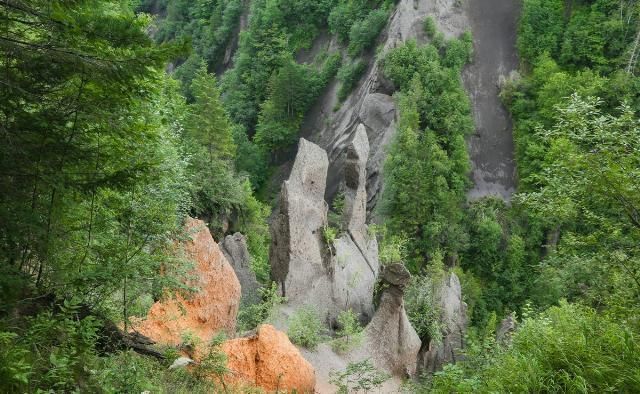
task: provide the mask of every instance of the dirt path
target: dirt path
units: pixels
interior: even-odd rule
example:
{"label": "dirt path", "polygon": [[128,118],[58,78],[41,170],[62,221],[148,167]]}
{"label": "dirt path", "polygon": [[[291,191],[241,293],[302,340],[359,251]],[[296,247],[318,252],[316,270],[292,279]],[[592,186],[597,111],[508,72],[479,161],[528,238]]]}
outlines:
{"label": "dirt path", "polygon": [[472,174],[474,185],[467,196],[472,200],[489,195],[499,196],[508,201],[515,190],[516,184],[516,169],[514,157],[514,145],[512,135],[512,126],[509,114],[502,104],[498,96],[498,81],[500,76],[506,76],[518,66],[517,52],[515,46],[518,19],[521,7],[520,0],[468,0],[465,7],[473,35],[475,54],[474,63],[467,68],[463,75],[464,83],[472,102],[476,131],[468,140],[469,152],[472,164]]}

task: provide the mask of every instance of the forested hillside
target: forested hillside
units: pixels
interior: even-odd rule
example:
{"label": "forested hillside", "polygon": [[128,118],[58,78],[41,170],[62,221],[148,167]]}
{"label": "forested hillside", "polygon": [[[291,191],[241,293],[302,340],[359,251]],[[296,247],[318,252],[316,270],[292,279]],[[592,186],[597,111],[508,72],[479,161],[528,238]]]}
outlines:
{"label": "forested hillside", "polygon": [[[501,138],[514,138],[518,190],[508,202],[499,195],[469,199],[472,182],[468,140],[476,133],[470,92],[465,91],[462,74],[474,60],[474,35],[464,22],[467,1],[319,0],[166,0],[100,1],[0,0],[0,392],[272,392],[264,377],[237,386],[239,343],[274,334],[278,348],[263,359],[286,353],[294,373],[312,374],[316,392],[599,392],[640,392],[640,83],[637,60],[640,53],[640,4],[633,0],[523,0],[517,37],[520,68],[498,80],[501,100],[514,124]],[[168,323],[156,312],[172,302],[183,302],[175,321],[190,315],[193,305],[205,309],[208,295],[235,283],[242,284],[226,335],[240,342],[225,342],[224,336],[200,339],[197,330],[182,332],[177,345],[143,335],[137,328]],[[333,292],[323,299],[300,299],[286,286],[295,271],[293,254],[317,250],[319,265]],[[411,360],[379,359],[367,338],[379,334],[380,316],[400,317],[399,351]],[[224,261],[236,274],[222,279],[202,270],[202,259]],[[212,244],[198,245],[191,218],[203,219]],[[278,374],[274,392],[307,386]],[[322,224],[302,235],[289,232],[315,221]],[[460,307],[443,294],[457,284]],[[309,125],[316,124],[337,131],[328,137]],[[219,281],[198,288],[197,280],[212,277]],[[240,249],[229,247],[231,239],[242,241]],[[309,278],[308,294],[319,291]],[[209,324],[199,309],[198,324]],[[300,203],[303,217],[292,217]]]}

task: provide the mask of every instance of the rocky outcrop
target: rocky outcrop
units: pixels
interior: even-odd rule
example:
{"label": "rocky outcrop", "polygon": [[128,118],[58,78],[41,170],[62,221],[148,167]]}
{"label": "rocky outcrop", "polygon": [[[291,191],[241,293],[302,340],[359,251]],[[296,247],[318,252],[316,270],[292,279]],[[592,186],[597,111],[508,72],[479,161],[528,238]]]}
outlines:
{"label": "rocky outcrop", "polygon": [[386,287],[381,297],[380,304],[372,320],[364,330],[364,343],[363,347],[370,356],[376,366],[399,376],[407,377],[415,375],[416,369],[416,363],[421,344],[420,339],[409,321],[405,311],[403,297],[404,289],[411,280],[410,274],[402,264],[392,264],[384,267],[381,273],[382,282]]}
{"label": "rocky outcrop", "polygon": [[333,284],[333,291],[335,302],[341,310],[351,309],[359,313],[362,321],[366,323],[370,320],[373,314],[373,291],[379,269],[377,241],[375,237],[368,234],[368,228],[366,224],[367,212],[366,169],[369,153],[369,145],[366,130],[361,124],[348,148],[344,171],[344,210],[342,219],[344,234],[335,241],[335,272]]}
{"label": "rocky outcrop", "polygon": [[251,257],[248,250],[246,237],[240,233],[226,236],[220,245],[220,247],[226,258],[233,268],[239,281],[241,286],[242,300],[243,304],[254,304],[260,301],[258,290],[260,286],[256,278],[255,274],[251,268]]}
{"label": "rocky outcrop", "polygon": [[257,386],[269,392],[289,392],[294,390],[300,393],[313,393],[315,386],[315,373],[313,368],[301,355],[297,348],[291,343],[286,335],[269,325],[261,325],[257,330],[256,334],[249,337],[230,340],[223,343],[222,349],[228,356],[227,368],[231,371],[224,379],[233,384]]}
{"label": "rocky outcrop", "polygon": [[345,165],[345,208],[343,218],[344,233],[330,246],[324,238],[323,233],[327,227],[327,205],[324,199],[328,164],[326,153],[316,145],[301,138],[297,155],[289,179],[283,183],[278,211],[271,225],[272,242],[270,253],[273,279],[279,284],[283,295],[288,299],[288,310],[294,310],[306,304],[310,304],[331,323],[341,311],[350,309],[359,314],[364,322],[369,321],[373,313],[373,288],[378,272],[377,241],[367,235],[366,216],[366,165],[369,153],[369,146],[365,128],[361,127],[349,146],[349,159]]}
{"label": "rocky outcrop", "polygon": [[333,274],[329,256],[329,250],[323,239],[323,230],[327,225],[327,206],[324,197],[328,164],[326,152],[313,143],[300,139],[298,153],[289,179],[283,183],[280,196],[279,209],[272,221],[271,228],[272,241],[270,251],[270,258],[272,278],[278,283],[283,296],[287,297],[289,304],[295,307],[311,301],[324,313],[331,307],[331,278]]}
{"label": "rocky outcrop", "polygon": [[[396,110],[392,95],[394,88],[382,75],[380,56],[370,56],[371,63],[358,85],[343,103],[338,103],[337,94],[339,83],[332,83],[305,117],[302,127],[303,136],[317,144],[328,152],[329,162],[329,176],[327,182],[327,196],[329,200],[339,190],[348,146],[356,132],[359,125],[363,124],[366,129],[371,147],[370,159],[367,164],[367,175],[368,206],[369,212],[374,207],[382,189],[382,172],[386,148],[392,140],[396,129]],[[439,29],[449,38],[457,36],[469,29],[469,23],[459,0],[400,0],[397,4],[386,29],[381,35],[377,47],[382,47],[383,52],[393,48],[410,39],[415,39],[422,43],[426,41],[423,26],[424,20],[428,15],[434,17]],[[339,46],[333,42],[327,46],[333,50]]]}
{"label": "rocky outcrop", "polygon": [[182,244],[186,258],[194,262],[191,281],[187,284],[198,289],[194,294],[187,298],[175,293],[175,297],[157,302],[152,306],[146,318],[133,326],[136,330],[160,343],[175,345],[181,344],[183,333],[190,332],[206,343],[218,332],[222,331],[229,335],[234,335],[241,293],[240,284],[234,271],[214,241],[208,229],[203,221],[189,218],[186,223],[186,231],[192,238]]}
{"label": "rocky outcrop", "polygon": [[436,294],[436,303],[441,314],[440,321],[442,329],[442,336],[440,341],[433,339],[424,343],[420,353],[419,361],[420,367],[424,372],[432,373],[441,369],[444,364],[455,362],[461,359],[461,350],[464,346],[464,334],[467,323],[466,311],[467,307],[462,298],[460,281],[455,273],[449,273],[442,283]]}

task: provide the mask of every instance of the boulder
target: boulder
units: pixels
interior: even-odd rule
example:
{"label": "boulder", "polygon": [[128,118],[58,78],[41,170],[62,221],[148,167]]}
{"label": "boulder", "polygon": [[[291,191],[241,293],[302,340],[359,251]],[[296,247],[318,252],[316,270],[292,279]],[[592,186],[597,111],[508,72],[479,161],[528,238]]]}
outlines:
{"label": "boulder", "polygon": [[227,260],[232,266],[241,286],[242,302],[248,304],[254,304],[260,302],[260,297],[258,291],[260,285],[256,278],[255,274],[251,268],[251,257],[248,250],[246,237],[242,234],[237,232],[235,234],[226,236],[220,245],[221,249]]}
{"label": "boulder", "polygon": [[200,220],[188,218],[185,227],[191,238],[182,245],[187,259],[193,261],[194,265],[188,285],[199,289],[187,298],[179,294],[157,302],[152,306],[145,320],[133,324],[136,330],[160,343],[175,345],[181,344],[183,333],[190,332],[205,342],[211,340],[220,330],[229,335],[234,335],[241,293],[240,284],[233,269],[213,239],[205,223]]}
{"label": "boulder", "polygon": [[420,339],[409,321],[405,311],[403,298],[404,290],[411,278],[410,274],[402,264],[392,264],[383,267],[381,274],[381,280],[386,287],[381,296],[380,304],[371,321],[366,327],[364,333],[364,343],[362,349],[363,354],[371,358],[376,366],[397,376],[409,377],[414,375],[416,371],[416,363],[421,344]]}
{"label": "boulder", "polygon": [[461,359],[462,356],[461,351],[464,346],[464,333],[466,329],[467,321],[467,307],[462,298],[460,281],[456,274],[451,271],[443,281],[436,294],[436,302],[441,314],[441,318],[442,336],[440,341],[432,339],[424,343],[420,353],[419,362],[421,369],[425,372],[432,373],[441,369],[444,364],[453,363]]}
{"label": "boulder", "polygon": [[313,393],[315,386],[315,373],[313,368],[302,356],[298,350],[289,340],[286,334],[277,330],[272,325],[260,325],[255,334],[249,337],[233,339],[223,343],[222,350],[228,355],[228,362],[227,366],[230,372],[224,379],[231,384],[258,386],[269,392],[289,392],[294,390],[300,393]]}
{"label": "boulder", "polygon": [[184,368],[190,365],[195,363],[191,358],[183,356],[177,358],[168,369],[172,370],[173,369]]}

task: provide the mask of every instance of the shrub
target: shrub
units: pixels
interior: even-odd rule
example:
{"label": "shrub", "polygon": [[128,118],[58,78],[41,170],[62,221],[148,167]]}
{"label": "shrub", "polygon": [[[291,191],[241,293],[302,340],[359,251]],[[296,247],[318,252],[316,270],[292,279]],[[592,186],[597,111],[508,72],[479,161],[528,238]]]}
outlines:
{"label": "shrub", "polygon": [[323,332],[324,328],[322,322],[314,309],[308,305],[294,312],[290,319],[287,333],[291,341],[296,344],[312,350],[316,348],[317,346],[324,338]]}
{"label": "shrub", "polygon": [[410,284],[405,291],[405,307],[409,320],[421,339],[429,338],[438,342],[441,338],[440,310],[437,305],[435,296],[436,290],[436,286],[440,285],[440,280],[431,276],[414,276]]}
{"label": "shrub", "polygon": [[249,305],[241,305],[238,315],[238,331],[247,331],[255,328],[260,324],[270,320],[275,309],[279,305],[283,303],[285,299],[279,294],[277,284],[273,282],[268,286],[263,287],[259,289],[262,300],[261,303]]}
{"label": "shrub", "polygon": [[469,32],[465,32],[460,39],[454,39],[447,42],[445,48],[445,53],[441,63],[446,67],[449,67],[459,71],[468,63],[472,60],[473,48],[473,40],[471,35]]}
{"label": "shrub", "polygon": [[386,24],[389,12],[385,9],[377,9],[371,11],[365,18],[354,23],[351,27],[349,34],[349,53],[353,56],[357,56],[363,51],[372,47],[376,39]]}
{"label": "shrub", "polygon": [[194,375],[199,379],[203,380],[209,377],[214,377],[218,379],[224,390],[226,392],[226,386],[224,380],[224,376],[230,371],[227,367],[227,355],[221,350],[221,346],[225,339],[225,335],[221,333],[215,336],[211,341],[204,356],[201,359],[194,369]]}
{"label": "shrub", "polygon": [[337,338],[333,340],[331,344],[334,351],[343,353],[357,346],[361,343],[363,330],[359,323],[357,316],[352,310],[348,310],[340,312],[337,321],[339,328],[337,332]]}
{"label": "shrub", "polygon": [[334,227],[330,226],[325,226],[323,229],[323,238],[325,243],[329,249],[332,249],[332,246],[336,239],[338,234],[338,229]]}
{"label": "shrub", "polygon": [[344,101],[351,92],[356,86],[365,71],[367,67],[366,63],[361,60],[356,60],[356,61],[343,65],[338,72],[337,78],[342,84],[338,93],[338,98],[340,102]]}
{"label": "shrub", "polygon": [[435,35],[437,31],[437,27],[434,18],[431,16],[427,16],[429,17],[425,18],[424,25],[423,24],[424,30],[428,38],[433,38]]}
{"label": "shrub", "polygon": [[343,394],[362,391],[367,392],[371,390],[378,389],[385,381],[389,379],[389,376],[379,371],[374,367],[368,358],[359,362],[355,362],[349,363],[346,369],[342,372],[334,371],[330,372],[330,382],[338,387],[337,393]]}
{"label": "shrub", "polygon": [[[640,384],[637,373],[640,369],[640,345],[637,340],[637,333],[632,327],[613,321],[589,308],[561,301],[560,305],[525,319],[513,335],[511,348],[496,352],[492,358],[469,365],[470,360],[453,369],[446,369],[433,379],[432,392],[639,392]],[[463,390],[472,382],[476,382],[473,390]]]}

